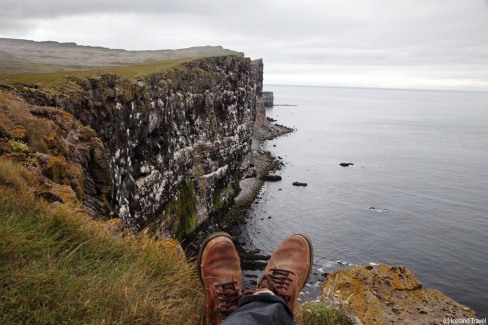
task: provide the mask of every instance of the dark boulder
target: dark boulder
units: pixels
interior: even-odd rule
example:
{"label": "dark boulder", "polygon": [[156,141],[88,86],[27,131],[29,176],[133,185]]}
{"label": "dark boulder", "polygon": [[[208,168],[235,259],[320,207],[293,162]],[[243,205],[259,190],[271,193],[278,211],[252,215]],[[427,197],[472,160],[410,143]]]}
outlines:
{"label": "dark boulder", "polygon": [[299,182],[293,182],[292,185],[295,186],[304,186],[304,187],[308,185],[307,183]]}
{"label": "dark boulder", "polygon": [[282,177],[278,175],[266,175],[261,178],[265,181],[272,181],[270,182],[281,181],[282,179]]}
{"label": "dark boulder", "polygon": [[343,162],[339,164],[340,166],[345,167],[351,166],[355,164],[353,163],[347,163]]}

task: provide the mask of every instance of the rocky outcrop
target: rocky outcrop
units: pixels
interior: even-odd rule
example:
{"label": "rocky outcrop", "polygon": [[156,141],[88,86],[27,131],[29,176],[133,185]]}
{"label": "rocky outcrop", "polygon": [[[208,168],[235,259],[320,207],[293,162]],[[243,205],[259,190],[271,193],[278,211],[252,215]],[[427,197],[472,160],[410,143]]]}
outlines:
{"label": "rocky outcrop", "polygon": [[262,93],[262,98],[264,107],[267,108],[272,108],[274,104],[274,96],[273,92],[266,91]]}
{"label": "rocky outcrop", "polygon": [[476,317],[474,311],[454,301],[435,289],[429,288],[423,288],[421,283],[411,271],[402,266],[385,265],[357,266],[347,270],[336,271],[328,275],[323,288],[323,299],[327,304],[338,306],[343,309],[360,324],[442,324],[445,319],[470,319]]}
{"label": "rocky outcrop", "polygon": [[82,203],[87,211],[94,216],[107,215],[110,211],[110,207],[107,197],[112,181],[109,163],[104,146],[93,129],[82,125],[70,114],[56,108],[33,106],[26,104],[6,93],[0,93],[1,97],[0,104],[0,132],[3,136],[0,140],[0,154],[24,165],[37,172],[39,179],[39,187],[36,191],[38,196],[52,203]]}
{"label": "rocky outcrop", "polygon": [[266,117],[266,109],[263,103],[263,97],[259,97],[257,102],[256,109],[256,116],[255,127],[253,136],[259,141],[263,141],[270,140],[285,134],[293,132],[294,130],[285,126],[275,123],[271,123],[272,121]]}
{"label": "rocky outcrop", "polygon": [[156,219],[160,232],[167,236],[184,236],[191,232],[211,214],[219,212],[231,203],[239,187],[240,174],[239,165],[242,158],[250,149],[256,113],[256,104],[260,99],[262,88],[262,62],[235,56],[228,56],[195,60],[166,71],[135,80],[112,74],[104,74],[84,79],[71,77],[67,86],[55,91],[47,91],[30,87],[17,87],[17,93],[32,104],[62,107],[84,124],[93,128],[103,144],[108,157],[113,181],[107,196],[111,206],[111,215],[120,217],[127,228],[136,232]]}

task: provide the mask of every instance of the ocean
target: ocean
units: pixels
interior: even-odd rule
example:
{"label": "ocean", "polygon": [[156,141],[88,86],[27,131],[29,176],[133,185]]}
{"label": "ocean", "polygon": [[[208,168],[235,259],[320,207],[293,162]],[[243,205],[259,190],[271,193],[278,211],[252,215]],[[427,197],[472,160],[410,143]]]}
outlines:
{"label": "ocean", "polygon": [[[267,115],[282,124],[296,129],[295,133],[264,143],[263,148],[282,158],[285,167],[277,173],[284,179],[280,182],[265,184],[258,200],[249,211],[246,224],[232,231],[247,249],[256,248],[269,255],[289,233],[307,233],[314,245],[314,276],[308,286],[317,292],[324,274],[334,270],[373,263],[386,263],[403,265],[411,269],[426,287],[436,288],[457,301],[474,309],[481,319],[488,315],[488,92],[372,89],[311,87],[267,86],[265,90],[274,92],[275,107],[267,110]],[[308,183],[308,187],[296,187],[291,184],[296,181]],[[340,167],[341,162],[354,163],[348,167]]]}

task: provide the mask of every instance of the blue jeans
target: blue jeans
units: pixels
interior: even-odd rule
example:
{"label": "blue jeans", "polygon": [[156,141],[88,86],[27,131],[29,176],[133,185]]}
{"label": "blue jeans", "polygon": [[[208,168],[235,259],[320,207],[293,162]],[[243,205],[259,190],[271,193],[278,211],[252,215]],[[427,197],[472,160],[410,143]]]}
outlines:
{"label": "blue jeans", "polygon": [[236,310],[229,315],[221,324],[224,325],[249,325],[260,324],[293,325],[293,313],[282,298],[268,293],[259,294],[246,296],[241,299]]}

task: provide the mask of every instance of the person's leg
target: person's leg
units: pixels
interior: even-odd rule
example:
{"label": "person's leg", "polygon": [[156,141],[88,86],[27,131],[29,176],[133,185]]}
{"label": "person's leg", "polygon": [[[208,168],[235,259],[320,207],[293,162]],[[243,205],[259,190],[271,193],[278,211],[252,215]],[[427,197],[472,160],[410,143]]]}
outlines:
{"label": "person's leg", "polygon": [[293,325],[293,314],[284,300],[271,292],[267,293],[263,293],[249,295],[242,298],[239,303],[238,308],[227,317],[221,324],[224,325],[258,325],[262,324],[271,325]]}
{"label": "person's leg", "polygon": [[229,234],[222,232],[212,234],[206,238],[201,247],[198,258],[198,272],[200,280],[205,291],[206,316],[213,325],[218,324],[232,312],[237,309],[238,302],[242,295],[241,287],[242,285],[242,274],[240,264],[240,260],[236,249]]}

